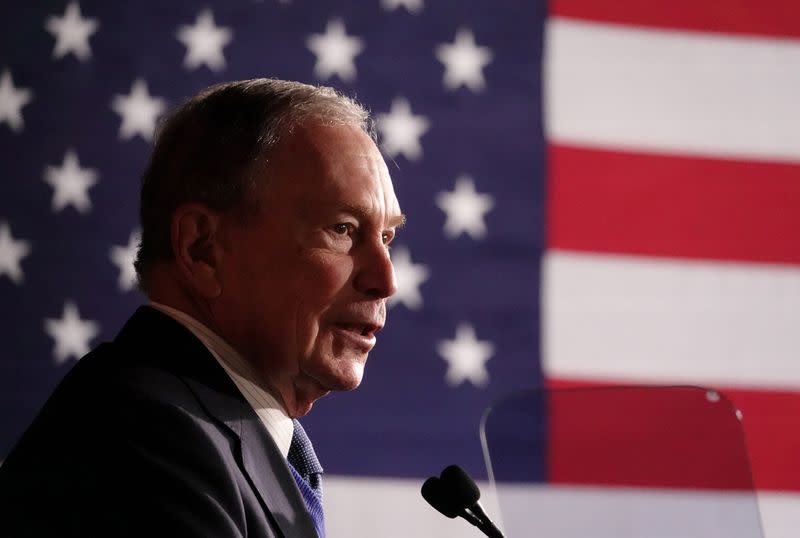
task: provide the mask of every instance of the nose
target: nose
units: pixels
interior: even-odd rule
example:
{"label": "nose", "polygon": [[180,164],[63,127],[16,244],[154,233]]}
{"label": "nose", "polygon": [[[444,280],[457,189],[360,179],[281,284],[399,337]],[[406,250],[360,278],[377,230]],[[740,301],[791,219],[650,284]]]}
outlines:
{"label": "nose", "polygon": [[354,286],[360,292],[373,298],[385,299],[393,295],[397,290],[397,286],[395,274],[388,250],[381,242],[376,244],[364,245],[361,258],[358,264],[358,269],[354,279]]}

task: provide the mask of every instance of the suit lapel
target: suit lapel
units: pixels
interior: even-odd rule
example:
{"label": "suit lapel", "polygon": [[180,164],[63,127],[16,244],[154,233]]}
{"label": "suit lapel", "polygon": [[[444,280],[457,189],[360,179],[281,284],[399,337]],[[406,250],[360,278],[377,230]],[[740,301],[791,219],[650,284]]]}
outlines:
{"label": "suit lapel", "polygon": [[[313,521],[306,508],[305,503],[295,481],[288,468],[284,459],[260,422],[242,421],[241,446],[243,464],[256,490],[262,497],[263,502],[268,506],[285,536],[290,537],[298,536],[317,537]],[[270,444],[270,450],[261,450],[260,447]]]}
{"label": "suit lapel", "polygon": [[[159,357],[160,362],[150,361],[152,365],[162,367],[173,372],[184,380],[209,414],[238,439],[237,448],[241,468],[261,502],[266,514],[286,537],[317,538],[314,524],[284,458],[255,412],[228,375],[202,343],[185,327],[170,317],[150,307],[141,307],[126,324],[115,341],[133,350],[132,357]],[[161,353],[153,353],[153,342]],[[162,353],[167,346],[171,353]],[[141,349],[148,346],[151,350]]]}

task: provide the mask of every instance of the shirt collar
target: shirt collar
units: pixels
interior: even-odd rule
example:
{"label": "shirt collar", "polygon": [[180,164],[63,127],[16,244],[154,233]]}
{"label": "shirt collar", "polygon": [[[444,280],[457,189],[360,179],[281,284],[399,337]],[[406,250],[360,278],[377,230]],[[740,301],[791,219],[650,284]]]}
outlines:
{"label": "shirt collar", "polygon": [[284,457],[288,455],[294,428],[293,422],[277,399],[259,385],[250,365],[238,352],[213,331],[191,316],[181,310],[150,300],[149,305],[179,322],[197,337],[205,346],[226,372],[256,413]]}

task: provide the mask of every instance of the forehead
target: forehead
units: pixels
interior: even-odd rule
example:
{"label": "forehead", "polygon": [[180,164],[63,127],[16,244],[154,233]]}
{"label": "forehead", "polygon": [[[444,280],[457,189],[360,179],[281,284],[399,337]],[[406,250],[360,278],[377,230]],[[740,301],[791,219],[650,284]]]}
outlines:
{"label": "forehead", "polygon": [[400,212],[388,170],[380,153],[371,138],[359,127],[348,125],[329,126],[317,124],[312,124],[297,129],[279,143],[272,155],[270,166],[274,182],[269,189],[274,196],[282,198],[287,203],[299,203],[303,209],[309,210],[323,206],[328,207],[337,205],[360,207],[369,212],[379,212],[387,217]]}

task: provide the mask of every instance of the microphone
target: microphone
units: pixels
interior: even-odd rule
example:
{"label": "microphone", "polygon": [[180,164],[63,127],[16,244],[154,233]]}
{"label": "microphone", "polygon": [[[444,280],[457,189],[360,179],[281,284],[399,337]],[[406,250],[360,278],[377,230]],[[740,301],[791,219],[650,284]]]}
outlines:
{"label": "microphone", "polygon": [[449,518],[462,517],[475,526],[479,526],[481,523],[477,516],[465,510],[463,505],[450,495],[445,485],[439,477],[429,477],[423,484],[421,492],[426,501],[438,511]]}
{"label": "microphone", "polygon": [[430,477],[424,482],[421,492],[426,501],[438,511],[449,518],[461,517],[478,528],[489,538],[504,538],[503,534],[490,519],[485,512],[479,502],[480,490],[473,480],[463,469],[456,465],[451,465],[444,469],[439,477]]}

